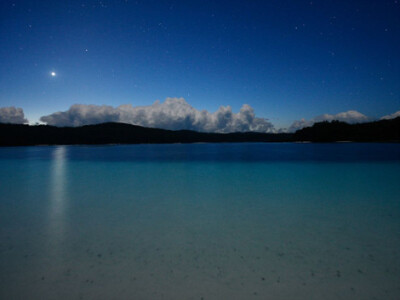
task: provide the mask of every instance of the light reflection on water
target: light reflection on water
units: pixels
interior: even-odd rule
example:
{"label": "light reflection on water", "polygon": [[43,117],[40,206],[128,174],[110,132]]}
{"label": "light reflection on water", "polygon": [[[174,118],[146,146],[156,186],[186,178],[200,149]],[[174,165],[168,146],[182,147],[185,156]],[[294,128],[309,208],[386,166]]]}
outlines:
{"label": "light reflection on water", "polygon": [[49,210],[48,221],[49,243],[53,252],[60,252],[66,231],[66,213],[68,197],[67,198],[66,164],[66,160],[68,148],[65,146],[60,146],[53,149],[51,164],[51,171],[49,197]]}

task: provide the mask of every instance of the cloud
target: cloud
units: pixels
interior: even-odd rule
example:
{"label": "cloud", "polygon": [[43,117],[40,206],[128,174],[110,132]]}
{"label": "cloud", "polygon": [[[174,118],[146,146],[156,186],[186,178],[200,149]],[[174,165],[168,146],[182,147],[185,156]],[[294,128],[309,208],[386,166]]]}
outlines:
{"label": "cloud", "polygon": [[351,110],[346,112],[342,112],[335,115],[328,114],[324,114],[316,117],[310,120],[303,119],[294,121],[290,127],[288,128],[288,132],[294,132],[305,127],[311,126],[315,123],[319,122],[336,120],[346,122],[351,124],[355,123],[359,123],[366,122],[370,121],[370,118],[357,111]]}
{"label": "cloud", "polygon": [[266,119],[256,117],[253,108],[245,103],[237,114],[233,112],[230,106],[221,106],[216,112],[212,113],[205,110],[200,111],[196,109],[189,104],[182,98],[168,98],[162,104],[159,100],[148,106],[139,106],[135,107],[129,104],[116,107],[107,106],[76,104],[71,106],[69,110],[62,112],[58,112],[45,116],[41,117],[41,121],[53,126],[78,126],[108,122],[119,122],[126,123],[148,127],[176,130],[186,129],[207,132],[242,132],[246,131],[265,132],[275,132],[274,126]]}
{"label": "cloud", "polygon": [[309,127],[313,125],[315,121],[311,120],[305,120],[304,118],[300,120],[295,120],[288,129],[287,131],[290,132],[294,132],[305,127]]}
{"label": "cloud", "polygon": [[69,126],[73,127],[91,124],[95,124],[109,122],[119,122],[119,111],[111,106],[101,105],[88,105],[76,104],[71,106],[69,110],[64,112],[57,112],[40,118],[40,121],[47,123],[49,125],[64,127]]}
{"label": "cloud", "polygon": [[25,118],[24,113],[22,108],[10,107],[2,107],[4,108],[0,108],[0,123],[12,123],[19,124],[28,123],[28,120]]}
{"label": "cloud", "polygon": [[400,117],[400,111],[398,111],[394,113],[389,115],[384,116],[379,119],[383,120],[393,119],[399,117]]}

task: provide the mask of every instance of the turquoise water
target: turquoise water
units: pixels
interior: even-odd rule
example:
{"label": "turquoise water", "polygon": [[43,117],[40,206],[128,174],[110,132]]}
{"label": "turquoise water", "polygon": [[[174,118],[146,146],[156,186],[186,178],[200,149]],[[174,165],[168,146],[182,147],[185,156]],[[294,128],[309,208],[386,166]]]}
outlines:
{"label": "turquoise water", "polygon": [[194,145],[146,145],[90,147],[76,146],[0,148],[0,299],[400,299],[400,144],[198,144]]}

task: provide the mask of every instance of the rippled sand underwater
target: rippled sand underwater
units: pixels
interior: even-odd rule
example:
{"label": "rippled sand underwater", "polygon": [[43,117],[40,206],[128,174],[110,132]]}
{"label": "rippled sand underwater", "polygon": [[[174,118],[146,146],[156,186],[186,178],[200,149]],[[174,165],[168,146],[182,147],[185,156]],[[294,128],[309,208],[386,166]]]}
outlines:
{"label": "rippled sand underwater", "polygon": [[400,299],[400,166],[399,145],[337,145],[331,153],[327,145],[259,144],[233,145],[163,145],[98,147],[33,147],[0,149],[0,299]]}

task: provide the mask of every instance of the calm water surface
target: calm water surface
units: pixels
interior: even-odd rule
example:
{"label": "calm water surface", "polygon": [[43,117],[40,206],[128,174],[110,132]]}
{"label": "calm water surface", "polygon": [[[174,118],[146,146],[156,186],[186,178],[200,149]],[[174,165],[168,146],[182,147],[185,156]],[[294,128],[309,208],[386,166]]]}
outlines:
{"label": "calm water surface", "polygon": [[196,144],[192,145],[146,145],[90,147],[76,146],[0,148],[0,299],[386,299],[400,299],[400,144]]}

